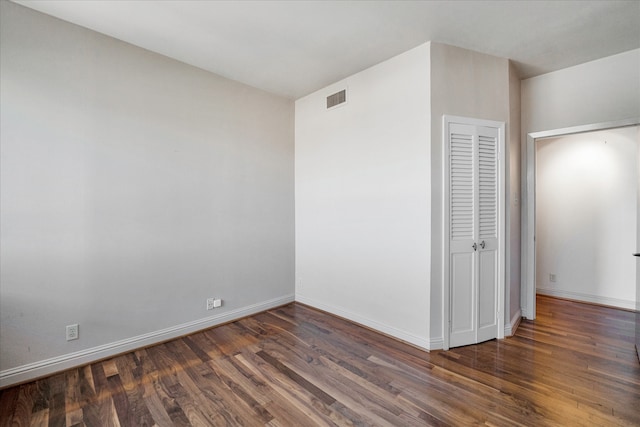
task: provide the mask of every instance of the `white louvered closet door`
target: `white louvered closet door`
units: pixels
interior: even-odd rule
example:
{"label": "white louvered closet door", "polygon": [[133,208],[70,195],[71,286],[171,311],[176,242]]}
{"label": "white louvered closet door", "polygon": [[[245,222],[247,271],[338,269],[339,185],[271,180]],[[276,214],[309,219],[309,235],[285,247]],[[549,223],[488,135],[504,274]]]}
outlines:
{"label": "white louvered closet door", "polygon": [[499,248],[499,198],[498,128],[451,123],[449,127],[448,141],[449,145],[449,239],[450,347],[473,344],[497,337],[497,319]]}

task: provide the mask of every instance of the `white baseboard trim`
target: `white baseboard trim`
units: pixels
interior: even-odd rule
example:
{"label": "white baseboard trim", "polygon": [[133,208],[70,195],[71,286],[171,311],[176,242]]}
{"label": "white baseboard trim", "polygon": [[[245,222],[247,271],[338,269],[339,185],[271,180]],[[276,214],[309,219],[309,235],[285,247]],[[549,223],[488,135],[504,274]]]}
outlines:
{"label": "white baseboard trim", "polygon": [[[423,337],[412,334],[382,323],[375,321],[354,313],[343,308],[329,305],[301,295],[296,295],[296,301],[349,320],[382,333],[406,342],[426,350],[436,349],[431,347],[431,341]],[[439,347],[442,348],[442,343]]]}
{"label": "white baseboard trim", "polygon": [[444,348],[444,339],[441,337],[437,338],[434,338],[430,339],[429,344],[429,350],[440,350]]}
{"label": "white baseboard trim", "polygon": [[514,335],[520,323],[523,316],[522,315],[522,311],[519,309],[514,315],[510,321],[510,324],[505,326],[505,330],[504,333],[505,337]]}
{"label": "white baseboard trim", "polygon": [[610,306],[631,310],[636,310],[636,305],[635,301],[624,300],[613,298],[568,291],[566,291],[548,288],[536,288],[537,294],[552,296],[586,302]]}
{"label": "white baseboard trim", "polygon": [[156,344],[182,336],[268,310],[295,301],[294,293],[277,298],[236,309],[216,315],[126,339],[76,352],[0,371],[0,389],[9,386],[29,381],[74,367],[80,366],[127,352]]}

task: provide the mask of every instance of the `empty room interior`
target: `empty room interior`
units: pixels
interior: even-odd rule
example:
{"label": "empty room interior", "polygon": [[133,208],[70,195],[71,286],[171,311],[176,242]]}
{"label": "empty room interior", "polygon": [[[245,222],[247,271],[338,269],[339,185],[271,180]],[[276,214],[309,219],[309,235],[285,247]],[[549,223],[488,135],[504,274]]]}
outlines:
{"label": "empty room interior", "polygon": [[79,1],[0,0],[0,426],[267,425],[271,426],[580,425],[640,425],[640,1]]}

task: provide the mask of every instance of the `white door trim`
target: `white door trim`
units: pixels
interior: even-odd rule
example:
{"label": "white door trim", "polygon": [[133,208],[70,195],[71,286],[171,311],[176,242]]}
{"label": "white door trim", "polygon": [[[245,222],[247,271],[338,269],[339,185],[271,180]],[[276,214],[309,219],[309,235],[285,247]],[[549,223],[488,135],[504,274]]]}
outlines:
{"label": "white door trim", "polygon": [[498,257],[498,285],[496,306],[498,310],[496,314],[498,319],[496,335],[498,339],[504,338],[505,282],[506,267],[505,248],[505,237],[506,233],[505,224],[506,211],[505,176],[505,122],[494,121],[448,115],[443,115],[442,130],[442,160],[443,164],[442,171],[443,188],[442,197],[442,225],[443,229],[442,284],[442,307],[443,349],[448,350],[450,346],[450,264],[449,229],[450,225],[449,204],[449,184],[448,180],[449,168],[449,146],[448,142],[449,124],[454,123],[497,128],[499,137],[498,150],[499,165],[498,172],[499,178],[498,217],[499,241]]}
{"label": "white door trim", "polygon": [[570,127],[552,130],[528,133],[526,142],[525,161],[526,166],[523,170],[524,192],[523,200],[525,204],[522,208],[522,220],[521,239],[522,243],[521,274],[521,309],[523,317],[533,321],[536,317],[536,280],[535,269],[536,265],[535,254],[535,186],[536,154],[535,145],[537,140],[552,137],[617,128],[640,125],[640,117],[622,120]]}

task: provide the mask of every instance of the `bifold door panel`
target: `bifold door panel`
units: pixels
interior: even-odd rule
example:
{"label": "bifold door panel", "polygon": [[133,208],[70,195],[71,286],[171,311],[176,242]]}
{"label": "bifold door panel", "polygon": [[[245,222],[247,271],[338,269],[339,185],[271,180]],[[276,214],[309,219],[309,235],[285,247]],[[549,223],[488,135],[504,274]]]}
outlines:
{"label": "bifold door panel", "polygon": [[457,123],[450,123],[446,129],[448,148],[448,182],[449,286],[450,318],[449,343],[450,347],[473,344],[497,337],[498,304],[500,224],[499,220],[501,203],[499,141],[499,128]]}

